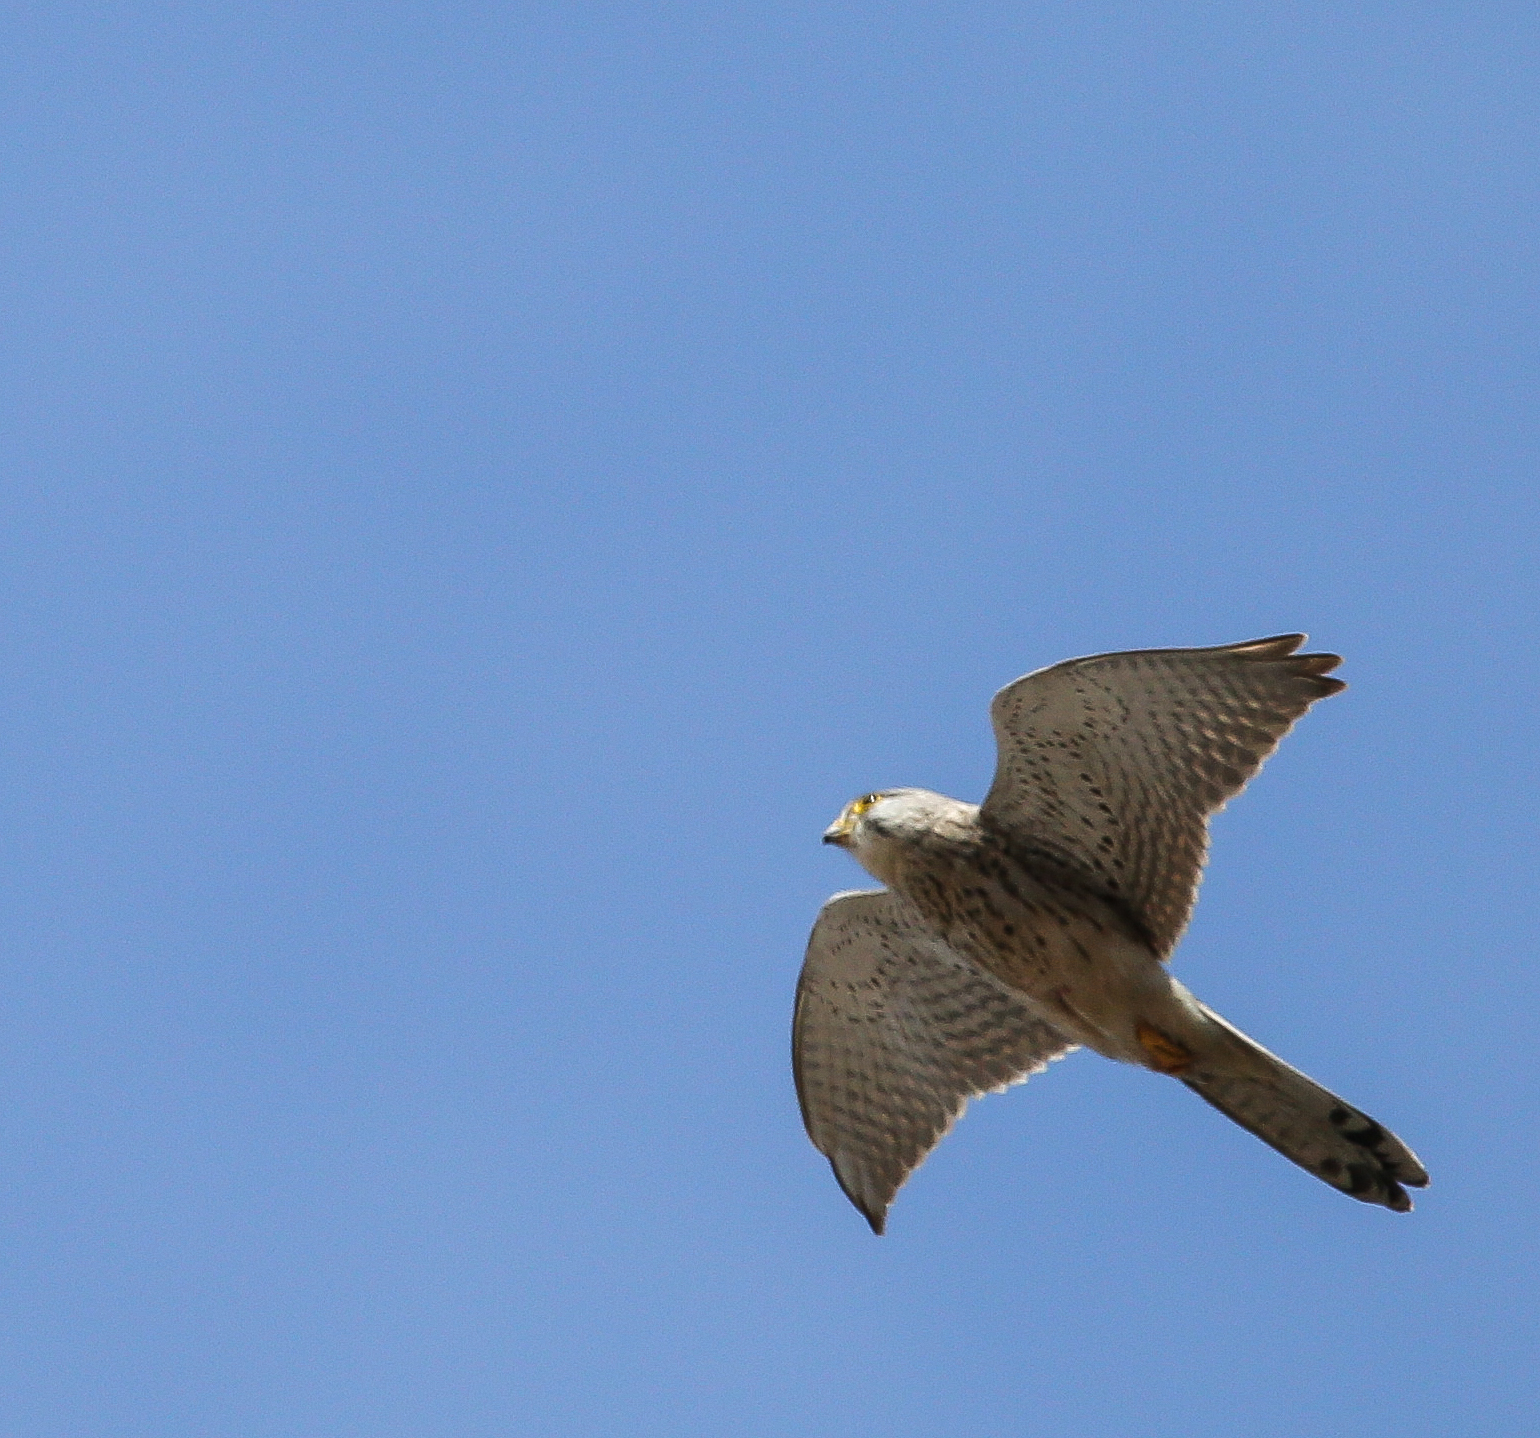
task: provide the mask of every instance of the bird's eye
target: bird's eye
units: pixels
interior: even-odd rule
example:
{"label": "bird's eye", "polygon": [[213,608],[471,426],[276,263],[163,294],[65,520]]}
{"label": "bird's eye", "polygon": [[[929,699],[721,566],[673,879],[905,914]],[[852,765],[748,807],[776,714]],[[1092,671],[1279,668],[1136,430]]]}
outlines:
{"label": "bird's eye", "polygon": [[865,796],[860,800],[861,807],[864,809],[872,806],[879,801],[881,795],[877,793],[873,793]]}

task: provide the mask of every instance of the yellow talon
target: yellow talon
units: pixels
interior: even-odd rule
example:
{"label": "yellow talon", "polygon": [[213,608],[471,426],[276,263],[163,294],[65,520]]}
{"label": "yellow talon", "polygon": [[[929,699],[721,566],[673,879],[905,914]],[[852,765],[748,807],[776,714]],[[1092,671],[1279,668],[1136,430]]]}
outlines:
{"label": "yellow talon", "polygon": [[1152,1068],[1161,1073],[1171,1075],[1179,1074],[1191,1066],[1194,1056],[1190,1050],[1152,1026],[1142,1022],[1136,1026],[1136,1037],[1150,1058]]}

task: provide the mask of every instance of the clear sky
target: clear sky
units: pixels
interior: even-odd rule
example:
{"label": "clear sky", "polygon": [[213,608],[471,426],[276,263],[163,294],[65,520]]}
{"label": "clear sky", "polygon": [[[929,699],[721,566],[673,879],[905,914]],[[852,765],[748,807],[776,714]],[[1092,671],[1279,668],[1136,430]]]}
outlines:
{"label": "clear sky", "polygon": [[[0,1432],[24,1438],[470,1438],[514,1434],[868,1438],[1533,1434],[1537,1429],[1535,794],[1540,16],[1532,4],[501,4],[53,4],[17,4],[0,25],[0,406],[0,846]],[[1168,1082],[1082,1054],[969,1112],[871,1236],[801,1132],[789,1066],[790,1003],[808,927],[825,896],[864,879],[818,835],[852,794],[907,782],[979,799],[992,771],[988,697],[1024,670],[1095,650],[1228,642],[1296,628],[1344,656],[1349,691],[1314,710],[1215,831],[1214,862],[1176,972],[1230,1019],[1404,1135],[1434,1174],[1410,1218],[1346,1201]]]}

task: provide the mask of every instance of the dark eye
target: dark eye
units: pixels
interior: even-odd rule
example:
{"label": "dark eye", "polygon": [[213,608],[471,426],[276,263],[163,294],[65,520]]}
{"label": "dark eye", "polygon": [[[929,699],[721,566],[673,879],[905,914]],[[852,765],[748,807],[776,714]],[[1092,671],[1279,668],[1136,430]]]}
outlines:
{"label": "dark eye", "polygon": [[861,801],[862,807],[869,807],[879,801],[882,796],[878,793],[865,795]]}

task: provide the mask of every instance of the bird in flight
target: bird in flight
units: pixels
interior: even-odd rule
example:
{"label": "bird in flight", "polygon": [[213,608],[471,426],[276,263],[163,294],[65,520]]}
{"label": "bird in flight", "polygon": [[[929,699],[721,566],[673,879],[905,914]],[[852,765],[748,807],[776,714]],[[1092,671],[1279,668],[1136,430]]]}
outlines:
{"label": "bird in flight", "polygon": [[1079,1046],[1172,1077],[1316,1177],[1357,1199],[1404,1213],[1429,1175],[1407,1145],[1381,1125],[1279,1059],[1199,1001],[1165,967],[1190,917],[1207,851],[1207,817],[1240,791],[1311,703],[1342,690],[1336,655],[1297,653],[1306,636],[1294,634],[1217,647],[1119,652],[1074,659],[1026,675],[1000,690],[990,706],[999,764],[982,806],[912,787],[871,793],[851,801],[822,837],[850,852],[885,889],[835,894],[817,915],[798,984],[793,1035],[794,1074],[805,1127],[847,1195],[879,1235],[895,1194],[975,1096],[1022,1081]]}

